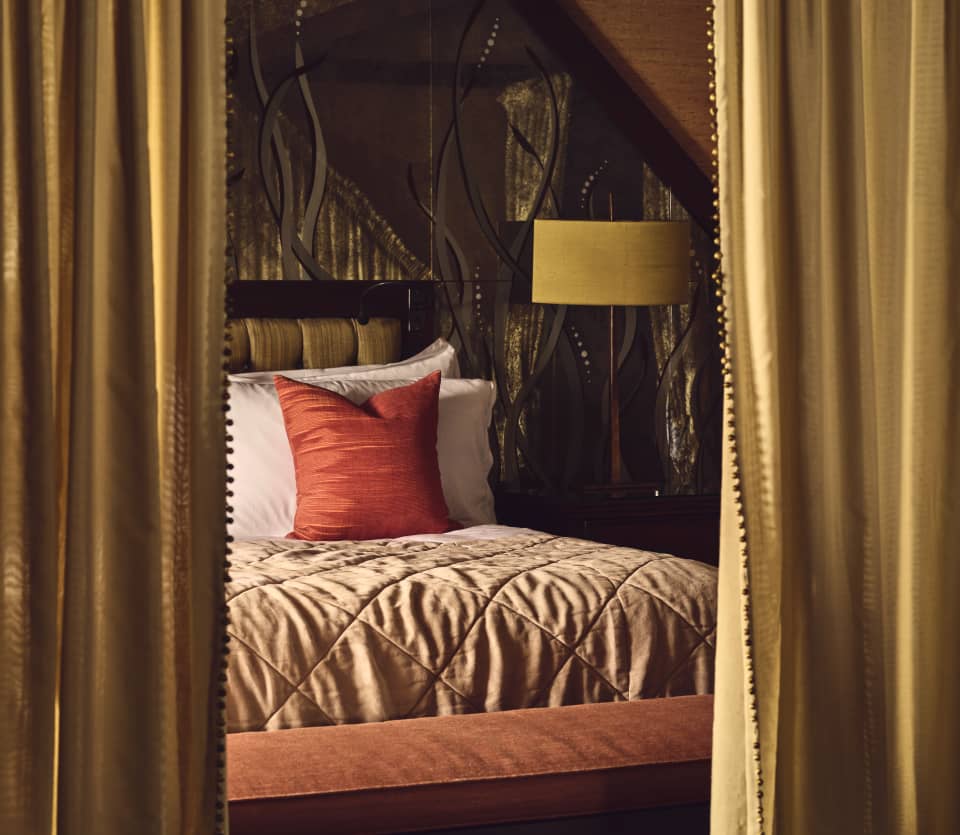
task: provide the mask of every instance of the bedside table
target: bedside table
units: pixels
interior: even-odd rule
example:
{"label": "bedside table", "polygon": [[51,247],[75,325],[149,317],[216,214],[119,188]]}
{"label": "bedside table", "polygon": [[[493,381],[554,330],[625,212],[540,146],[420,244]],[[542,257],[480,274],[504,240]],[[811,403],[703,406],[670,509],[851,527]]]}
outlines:
{"label": "bedside table", "polygon": [[677,495],[673,496],[584,494],[560,494],[503,487],[496,492],[496,513],[500,524],[531,528],[558,535],[588,539],[603,543],[626,546],[691,558],[714,565],[718,565],[720,501],[719,496]]}

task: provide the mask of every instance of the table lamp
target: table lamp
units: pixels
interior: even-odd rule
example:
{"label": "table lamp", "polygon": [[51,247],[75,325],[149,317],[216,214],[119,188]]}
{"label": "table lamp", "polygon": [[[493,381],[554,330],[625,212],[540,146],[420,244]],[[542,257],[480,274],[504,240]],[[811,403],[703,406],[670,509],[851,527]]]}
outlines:
{"label": "table lamp", "polygon": [[534,220],[532,301],[536,303],[609,307],[610,483],[621,484],[620,414],[615,317],[615,307],[689,303],[690,231],[688,221],[598,221]]}

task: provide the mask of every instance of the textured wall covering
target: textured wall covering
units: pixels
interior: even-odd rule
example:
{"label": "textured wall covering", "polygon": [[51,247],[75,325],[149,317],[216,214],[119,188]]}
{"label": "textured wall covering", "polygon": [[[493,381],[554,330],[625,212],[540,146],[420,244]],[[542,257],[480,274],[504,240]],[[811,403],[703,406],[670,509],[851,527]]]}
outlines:
{"label": "textured wall covering", "polygon": [[[530,225],[534,217],[606,217],[610,192],[618,219],[682,219],[688,215],[600,108],[573,61],[553,53],[508,2],[455,0],[332,3],[232,0],[230,5],[235,51],[230,80],[238,104],[230,135],[237,153],[229,190],[235,219],[230,232],[235,271],[240,279],[416,279],[444,281],[439,315],[445,333],[459,348],[464,373],[495,379],[499,391],[496,419],[501,478],[560,487],[601,481],[606,468],[606,319],[604,310],[530,305]],[[657,483],[671,492],[716,492],[718,488],[719,376],[714,327],[701,310],[709,259],[706,237],[697,231],[692,242],[691,305],[623,310],[620,315],[625,467],[633,481]],[[659,399],[656,382],[673,354]]]}

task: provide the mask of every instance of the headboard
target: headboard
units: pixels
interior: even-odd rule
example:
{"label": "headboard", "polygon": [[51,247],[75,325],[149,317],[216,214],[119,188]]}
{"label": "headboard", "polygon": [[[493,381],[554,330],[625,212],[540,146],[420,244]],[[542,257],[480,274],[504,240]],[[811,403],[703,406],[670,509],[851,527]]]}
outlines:
{"label": "headboard", "polygon": [[309,280],[295,281],[268,280],[264,281],[235,281],[227,287],[227,309],[231,339],[230,371],[271,370],[302,367],[323,367],[386,362],[412,356],[435,339],[433,285],[425,281],[390,281]]}

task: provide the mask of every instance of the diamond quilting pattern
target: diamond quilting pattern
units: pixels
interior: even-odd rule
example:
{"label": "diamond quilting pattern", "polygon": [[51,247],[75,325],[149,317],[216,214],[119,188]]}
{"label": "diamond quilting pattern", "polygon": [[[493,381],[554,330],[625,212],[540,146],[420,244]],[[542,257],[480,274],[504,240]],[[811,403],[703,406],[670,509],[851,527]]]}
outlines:
{"label": "diamond quilting pattern", "polygon": [[439,544],[387,541],[309,543],[289,540],[260,540],[235,543],[233,578],[227,589],[233,643],[228,682],[228,727],[231,732],[269,729],[712,692],[716,615],[716,570],[704,564],[658,554],[545,535],[523,535],[506,539]]}

